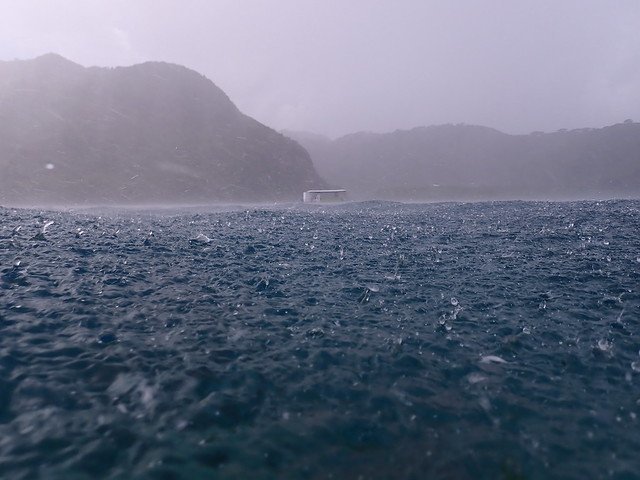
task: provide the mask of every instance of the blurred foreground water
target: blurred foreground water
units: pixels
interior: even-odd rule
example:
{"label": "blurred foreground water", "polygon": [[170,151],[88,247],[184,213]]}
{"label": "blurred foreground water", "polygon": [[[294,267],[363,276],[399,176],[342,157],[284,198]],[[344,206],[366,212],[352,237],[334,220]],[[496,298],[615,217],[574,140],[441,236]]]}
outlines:
{"label": "blurred foreground water", "polygon": [[0,477],[15,479],[175,479],[440,479],[634,479],[640,477],[640,201],[565,203],[520,202],[414,205],[370,202],[329,206],[290,206],[223,210],[60,212],[0,209]]}

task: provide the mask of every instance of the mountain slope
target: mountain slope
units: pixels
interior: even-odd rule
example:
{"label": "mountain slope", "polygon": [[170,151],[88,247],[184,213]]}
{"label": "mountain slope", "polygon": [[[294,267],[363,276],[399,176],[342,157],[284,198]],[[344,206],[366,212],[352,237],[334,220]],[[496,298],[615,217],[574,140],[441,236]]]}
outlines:
{"label": "mountain slope", "polygon": [[304,133],[286,132],[308,149],[319,173],[332,184],[351,190],[355,197],[423,200],[523,198],[582,198],[636,196],[640,195],[640,124],[629,122],[599,129],[585,129],[544,134],[508,135],[486,127],[459,125],[424,127],[384,134],[360,133],[345,136],[333,141]]}
{"label": "mountain slope", "polygon": [[141,203],[194,203],[216,201],[262,201],[298,199],[304,189],[324,186],[306,152],[300,145],[241,113],[223,92],[204,76],[181,66],[156,62],[117,68],[84,68],[53,53],[28,61],[0,62],[0,203],[52,203],[128,204]]}

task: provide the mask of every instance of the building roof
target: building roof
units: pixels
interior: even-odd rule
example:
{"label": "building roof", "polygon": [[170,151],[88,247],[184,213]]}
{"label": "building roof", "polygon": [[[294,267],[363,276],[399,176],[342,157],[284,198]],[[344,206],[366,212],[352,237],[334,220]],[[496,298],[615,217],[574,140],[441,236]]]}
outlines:
{"label": "building roof", "polygon": [[342,189],[325,189],[323,190],[309,190],[304,193],[346,193],[346,190]]}

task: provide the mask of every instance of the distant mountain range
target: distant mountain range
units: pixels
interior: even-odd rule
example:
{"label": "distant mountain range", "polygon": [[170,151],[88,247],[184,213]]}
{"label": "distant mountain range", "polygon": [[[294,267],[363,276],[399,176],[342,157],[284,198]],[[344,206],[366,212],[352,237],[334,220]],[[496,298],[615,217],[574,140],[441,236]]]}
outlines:
{"label": "distant mountain range", "polygon": [[309,152],[318,171],[331,185],[348,189],[354,198],[373,198],[403,200],[557,199],[588,198],[638,197],[640,193],[640,124],[629,121],[600,129],[585,129],[523,135],[509,135],[490,128],[464,125],[447,125],[400,130],[387,134],[357,133],[332,140],[315,134],[289,131],[284,133],[302,144]]}
{"label": "distant mountain range", "polygon": [[214,202],[247,202],[299,200],[304,190],[329,186],[347,188],[352,199],[437,200],[612,198],[640,196],[640,124],[629,121],[609,127],[524,135],[508,135],[487,127],[460,125],[423,127],[383,134],[357,133],[334,140],[310,133],[288,131],[283,135],[242,114],[222,91],[203,75],[178,65],[156,62],[117,68],[85,68],[53,53],[32,60],[0,62],[0,205],[200,204]]}
{"label": "distant mountain range", "polygon": [[305,189],[324,186],[323,180],[318,176],[306,151],[296,142],[242,114],[222,91],[204,76],[182,66],[156,62],[117,68],[84,68],[53,53],[32,60],[0,62],[0,204],[94,204],[205,203],[215,201],[270,201],[299,199]]}

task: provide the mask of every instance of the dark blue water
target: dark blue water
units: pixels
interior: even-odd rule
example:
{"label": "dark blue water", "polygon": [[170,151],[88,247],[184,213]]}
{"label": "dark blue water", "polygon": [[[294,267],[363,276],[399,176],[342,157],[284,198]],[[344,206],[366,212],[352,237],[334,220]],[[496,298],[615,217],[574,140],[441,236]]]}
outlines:
{"label": "dark blue water", "polygon": [[0,477],[15,479],[143,479],[533,479],[640,478],[640,201],[569,203],[505,203],[414,205],[370,203],[310,208],[299,206],[209,211],[121,212],[60,212],[0,209]]}

